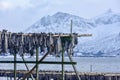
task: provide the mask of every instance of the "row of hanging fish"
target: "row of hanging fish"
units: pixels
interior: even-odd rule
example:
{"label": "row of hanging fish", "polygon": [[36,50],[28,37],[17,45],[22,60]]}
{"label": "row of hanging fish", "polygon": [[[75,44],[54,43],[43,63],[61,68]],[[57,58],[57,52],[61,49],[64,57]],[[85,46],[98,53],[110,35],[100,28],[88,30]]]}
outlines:
{"label": "row of hanging fish", "polygon": [[[34,50],[39,48],[40,52],[46,53],[44,52],[50,52],[51,55],[61,55],[59,54],[63,51],[69,52],[72,47],[73,49],[78,42],[77,39],[77,34],[75,33],[71,34],[73,35],[68,34],[58,33],[53,34],[51,33],[29,33],[25,34],[21,33],[15,33],[7,32],[7,30],[2,30],[4,31],[0,32],[0,52],[3,53],[17,54],[24,55],[26,53],[31,55],[32,56],[33,56],[35,52],[34,51]],[[68,36],[63,36],[66,35]]]}

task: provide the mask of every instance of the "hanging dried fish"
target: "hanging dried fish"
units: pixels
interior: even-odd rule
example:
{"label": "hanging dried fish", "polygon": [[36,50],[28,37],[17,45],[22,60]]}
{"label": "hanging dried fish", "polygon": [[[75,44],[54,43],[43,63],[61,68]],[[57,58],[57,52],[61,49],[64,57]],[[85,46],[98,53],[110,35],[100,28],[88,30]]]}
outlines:
{"label": "hanging dried fish", "polygon": [[57,39],[57,43],[56,46],[57,44],[56,49],[57,51],[56,56],[59,56],[62,50],[62,47],[60,35],[59,36]]}
{"label": "hanging dried fish", "polygon": [[2,37],[1,36],[2,34],[0,30],[0,54],[2,50],[1,47],[2,49],[2,43],[1,45],[2,41]]}
{"label": "hanging dried fish", "polygon": [[46,45],[48,53],[49,52],[53,52],[49,54],[52,54],[54,51],[54,43],[53,36],[50,32],[46,38]]}
{"label": "hanging dried fish", "polygon": [[56,34],[48,33],[49,34],[43,33],[29,33],[26,35],[25,35],[22,33],[10,33],[9,31],[9,34],[6,30],[2,30],[4,31],[0,32],[0,52],[5,53],[9,52],[11,54],[20,53],[18,54],[23,56],[26,52],[26,54],[31,54],[29,55],[33,56],[35,52],[34,51],[35,49],[40,48],[40,52],[44,52],[43,53],[47,51],[47,52],[51,52],[50,54],[57,56],[59,56],[62,50],[63,48],[63,50],[68,52],[68,50],[69,52],[71,48],[73,49],[78,42],[77,41],[77,34],[72,33],[74,34],[72,34],[72,38],[71,40],[70,36],[60,36],[63,35],[68,35],[66,34],[59,33],[61,34],[54,33]]}
{"label": "hanging dried fish", "polygon": [[23,50],[23,37],[24,39],[23,33],[19,33],[19,55],[22,56],[24,55]]}
{"label": "hanging dried fish", "polygon": [[2,47],[1,45],[2,51],[3,53],[7,53],[8,46],[7,37],[7,33],[6,35],[7,31],[8,30],[3,30],[2,33],[1,37],[2,39],[1,44],[2,42]]}

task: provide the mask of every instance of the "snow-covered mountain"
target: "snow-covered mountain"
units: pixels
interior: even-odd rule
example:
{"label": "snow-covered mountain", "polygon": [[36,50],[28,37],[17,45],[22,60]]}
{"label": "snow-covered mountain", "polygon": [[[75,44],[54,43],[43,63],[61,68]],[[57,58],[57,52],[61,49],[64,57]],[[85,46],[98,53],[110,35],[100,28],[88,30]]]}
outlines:
{"label": "snow-covered mountain", "polygon": [[58,32],[56,33],[62,32],[69,33],[70,31],[70,22],[72,19],[73,23],[73,32],[77,32],[78,33],[82,31],[85,31],[94,27],[95,27],[94,21],[89,20],[87,19],[81,18],[81,17],[69,14],[60,12],[57,12],[57,13],[51,16],[47,15],[49,16],[44,17],[39,20],[25,31],[26,32]]}
{"label": "snow-covered mountain", "polygon": [[120,22],[120,14],[116,14],[113,12],[112,11],[110,8],[108,11],[103,14],[98,16],[94,18],[93,18],[95,22],[98,26],[101,25],[113,24],[114,23]]}
{"label": "snow-covered mountain", "polygon": [[92,37],[88,37],[79,39],[79,46],[77,48],[79,52],[84,53],[84,55],[91,55],[104,56],[102,55],[107,56],[111,56],[120,55],[120,22],[116,23],[106,25],[98,26],[95,28],[86,32],[87,33],[91,33],[93,34]]}
{"label": "snow-covered mountain", "polygon": [[120,55],[120,14],[112,12],[113,11],[109,10],[108,11],[96,17],[89,19],[85,19],[81,17],[65,13],[59,12],[51,16],[47,16],[42,18],[39,20],[34,24],[27,29],[26,28],[26,32],[58,32],[56,33],[62,32],[69,33],[70,31],[70,20],[74,21],[73,22],[73,32],[80,33],[92,33],[93,37],[79,38],[79,43],[75,51],[83,55],[87,55],[87,56],[91,55],[102,56],[113,56]]}

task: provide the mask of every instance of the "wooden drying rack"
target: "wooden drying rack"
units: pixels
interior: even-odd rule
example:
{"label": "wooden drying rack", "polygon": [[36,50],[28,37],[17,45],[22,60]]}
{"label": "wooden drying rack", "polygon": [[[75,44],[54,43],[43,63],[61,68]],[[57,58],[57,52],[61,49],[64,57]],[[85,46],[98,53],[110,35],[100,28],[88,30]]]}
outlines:
{"label": "wooden drying rack", "polygon": [[[38,49],[36,49],[36,61],[25,61],[24,57],[22,57],[23,61],[17,61],[17,57],[15,53],[14,56],[14,61],[0,61],[2,63],[14,63],[14,80],[18,80],[16,79],[17,77],[16,73],[17,75],[16,71],[17,67],[17,63],[24,63],[28,71],[29,72],[25,74],[22,79],[18,79],[20,80],[24,80],[30,75],[32,79],[32,80],[39,80],[39,64],[61,64],[62,66],[62,80],[65,80],[64,69],[64,64],[71,64],[78,78],[78,80],[82,80],[81,79],[78,74],[78,71],[77,71],[75,66],[76,62],[73,62],[71,55],[68,53],[68,56],[70,60],[70,62],[64,62],[64,50],[62,50],[62,62],[55,62],[51,61],[47,62],[48,61],[43,61],[47,56],[49,53],[48,52],[39,60],[38,61],[39,57],[38,59],[39,54],[38,56],[39,52],[38,54]],[[56,34],[51,34],[54,36],[66,37],[70,37],[71,38],[73,33],[72,32],[72,19],[71,21],[70,34],[58,34],[60,33]],[[92,34],[77,34],[77,37],[87,37],[92,36]],[[26,63],[35,63],[35,65],[30,71],[29,69]],[[34,79],[33,75],[31,74],[34,70],[35,68],[36,70],[36,79]],[[33,34],[31,33],[26,33],[21,35],[27,36],[31,36]],[[7,34],[8,33],[9,35],[10,32],[5,33]],[[20,33],[17,33],[18,36]],[[38,34],[40,33],[35,33]],[[71,49],[70,52],[72,49],[71,47]]]}

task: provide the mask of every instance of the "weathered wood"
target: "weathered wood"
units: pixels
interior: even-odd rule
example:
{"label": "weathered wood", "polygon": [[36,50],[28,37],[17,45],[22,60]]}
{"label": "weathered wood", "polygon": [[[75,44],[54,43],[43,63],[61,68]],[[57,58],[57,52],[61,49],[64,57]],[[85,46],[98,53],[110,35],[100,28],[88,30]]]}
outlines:
{"label": "weathered wood", "polygon": [[[67,53],[69,58],[70,62],[73,62],[71,55],[73,52],[73,44],[71,44],[70,50],[70,54],[69,52]],[[82,80],[81,79],[80,77],[74,64],[72,64],[72,66],[78,78],[78,80]],[[72,42],[74,42],[72,38],[73,38],[72,35],[73,34],[72,31],[72,23],[73,23],[71,19],[71,27],[70,31],[71,37]]]}
{"label": "weathered wood", "polygon": [[65,80],[65,78],[64,75],[65,77],[64,72],[64,63],[63,65],[64,59],[64,50],[62,50],[62,80]]}
{"label": "weathered wood", "polygon": [[[26,62],[25,61],[24,57],[22,56],[21,56],[24,63],[28,71],[29,71],[29,69]],[[32,79],[33,80],[34,80],[34,78],[32,74],[30,74],[30,75]]]}
{"label": "weathered wood", "polygon": [[[76,68],[74,64],[72,64],[72,66],[77,76],[78,80],[82,80],[81,79]],[[68,53],[68,56],[70,60],[70,62],[73,62],[71,55]]]}
{"label": "weathered wood", "polygon": [[78,37],[81,37],[92,36],[92,34],[78,34]]}
{"label": "weathered wood", "polygon": [[[54,34],[51,35],[55,36],[59,36],[63,37],[67,36],[71,36],[71,33],[58,33]],[[91,36],[93,35],[91,34],[78,34],[77,33],[78,37]],[[33,33],[25,33],[23,34],[22,32],[23,36],[32,36]],[[6,32],[6,35],[10,34],[12,32]],[[20,33],[16,33],[18,35],[22,35]],[[39,34],[41,33],[37,33],[35,34]],[[72,32],[72,31],[73,30],[69,31]],[[47,36],[49,36],[48,34]],[[72,30],[72,27],[71,28]],[[59,35],[60,34],[62,35]]]}
{"label": "weathered wood", "polygon": [[14,80],[16,80],[17,75],[16,71],[17,67],[17,63],[16,65],[17,57],[15,52],[14,54]]}
{"label": "weathered wood", "polygon": [[[30,76],[29,76],[35,69],[36,67],[36,76],[35,74],[36,80],[39,80],[39,71],[38,66],[48,54],[53,52],[53,49],[48,50],[48,51],[38,62],[38,53],[37,48],[40,47],[41,43],[45,42],[43,43],[45,44],[42,44],[42,46],[47,45],[44,43],[46,43],[45,41],[46,41],[48,36],[49,38],[52,35],[53,38],[58,38],[59,35],[62,40],[64,38],[63,42],[60,42],[64,44],[67,42],[65,41],[70,41],[71,45],[73,42],[76,46],[77,44],[77,37],[89,36],[93,36],[90,34],[80,34],[72,33],[72,19],[71,22],[71,32],[70,34],[66,33],[54,33],[56,34],[48,33],[26,33],[28,34],[20,33],[12,33],[12,36],[11,38],[10,34],[11,34],[9,31],[8,34],[6,30],[3,30],[3,32],[6,32],[5,36],[6,35],[8,35],[9,35],[8,38],[7,37],[7,36],[6,37],[7,40],[9,40],[5,42],[11,41],[8,43],[11,48],[10,47],[10,51],[11,53],[15,53],[15,54],[15,56],[17,52],[18,53],[20,50],[24,53],[34,53],[30,51],[36,48],[36,63],[34,67],[23,76],[22,80],[25,80],[27,78],[29,79]],[[62,64],[62,80],[66,80],[64,71],[64,63],[68,64],[72,64],[72,62],[64,62],[64,53],[63,51],[62,53],[62,62],[45,62],[46,64],[50,63],[51,64]],[[15,57],[14,55],[14,79],[15,80],[16,80],[16,75],[17,77],[16,70],[16,55]],[[53,48],[54,43],[53,45],[53,41],[52,40],[52,44],[50,43],[50,45],[46,46],[50,48],[47,49],[51,48],[57,49],[56,48],[58,47],[55,48],[55,45]],[[32,44],[30,46],[34,47],[29,49],[25,46],[28,46],[28,44]],[[71,38],[73,34],[74,36],[75,41],[71,41]],[[73,79],[75,80],[77,79],[75,75],[72,74]],[[7,50],[6,48],[8,47],[6,47],[2,50],[5,52]],[[49,80],[51,78],[47,78],[45,75],[45,80]],[[66,47],[64,46],[66,45],[62,45],[63,49]],[[21,37],[25,37],[24,41],[23,42],[23,38]],[[39,43],[38,42],[42,39],[43,40]],[[13,48],[15,47],[15,49],[13,52]],[[68,48],[67,47],[67,51],[66,48],[64,51],[66,50],[67,52]],[[74,70],[76,70],[75,68],[73,64]],[[18,62],[23,63],[23,62],[18,61]],[[51,42],[51,40],[49,41],[47,42]],[[44,51],[43,49],[43,51],[41,50],[43,53]],[[33,63],[35,62],[31,62],[29,63]],[[80,80],[79,76],[78,75],[79,80]],[[54,42],[56,42],[55,39]],[[23,49],[24,49],[26,50],[21,50]],[[89,76],[88,76],[88,77],[92,78]],[[26,62],[28,63],[27,60]],[[73,48],[72,46],[71,48]],[[5,48],[6,50],[4,50]],[[8,63],[7,61],[6,63]],[[78,71],[74,71],[76,72]],[[50,73],[49,75],[51,75]],[[42,38],[41,37],[42,35]],[[45,40],[44,39],[45,37]],[[11,47],[12,46],[14,47]]]}
{"label": "weathered wood", "polygon": [[[24,75],[22,80],[24,80],[32,73],[35,68],[36,68],[37,64],[25,75]],[[42,62],[44,59],[49,53],[48,51],[39,61],[40,62]]]}
{"label": "weathered wood", "polygon": [[[76,65],[78,63],[74,62],[67,62],[55,61],[41,61],[43,62],[38,62],[40,64],[65,64],[69,65],[73,64]],[[24,63],[35,64],[36,62],[37,61],[16,61],[16,63],[23,64]],[[15,61],[0,61],[0,63],[15,63]]]}
{"label": "weathered wood", "polygon": [[71,20],[70,30],[70,34],[72,34],[72,27],[73,21]]}
{"label": "weathered wood", "polygon": [[[81,78],[81,80],[120,80],[120,73],[114,73],[114,76],[113,73],[79,73],[79,75]],[[61,71],[41,71],[39,74],[39,80],[50,80],[51,79],[56,80],[60,80],[61,75]],[[0,77],[10,77],[10,79],[14,78],[14,77],[13,73],[14,74],[13,70],[0,70]],[[77,77],[75,73],[74,72],[70,72],[66,71],[68,72],[65,71],[65,80],[77,80]],[[17,77],[23,77],[24,75],[25,74],[29,71],[22,70],[18,70],[16,71],[17,73]],[[36,74],[36,71],[33,71],[33,75],[35,78]],[[108,75],[109,74],[109,76],[105,76]],[[30,76],[27,77],[30,78]]]}
{"label": "weathered wood", "polygon": [[36,80],[39,80],[39,66],[38,62],[39,58],[38,48],[36,48]]}

